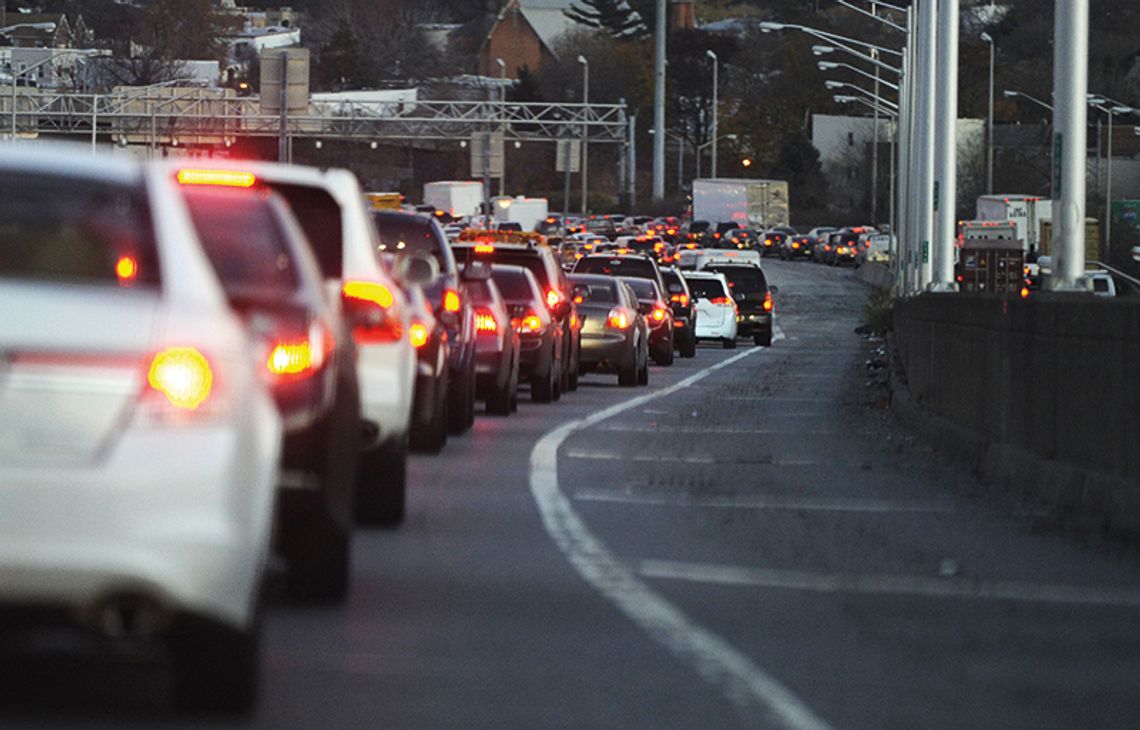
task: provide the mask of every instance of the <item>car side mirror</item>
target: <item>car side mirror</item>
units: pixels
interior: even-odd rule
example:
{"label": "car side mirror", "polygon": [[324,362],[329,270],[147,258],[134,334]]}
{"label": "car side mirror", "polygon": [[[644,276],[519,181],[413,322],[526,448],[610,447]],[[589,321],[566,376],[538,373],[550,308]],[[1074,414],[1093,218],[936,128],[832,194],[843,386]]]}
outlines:
{"label": "car side mirror", "polygon": [[428,254],[420,252],[399,254],[396,258],[393,268],[394,275],[406,282],[422,285],[435,280],[440,274],[439,264],[434,258]]}
{"label": "car side mirror", "polygon": [[562,319],[568,316],[571,310],[571,302],[565,300],[561,300],[553,308],[552,312],[557,319]]}
{"label": "car side mirror", "polygon": [[777,295],[779,292],[779,287],[774,285],[769,287],[769,290],[772,295]]}
{"label": "car side mirror", "polygon": [[489,265],[481,261],[475,261],[465,264],[462,274],[463,281],[486,281],[491,279],[491,269]]}

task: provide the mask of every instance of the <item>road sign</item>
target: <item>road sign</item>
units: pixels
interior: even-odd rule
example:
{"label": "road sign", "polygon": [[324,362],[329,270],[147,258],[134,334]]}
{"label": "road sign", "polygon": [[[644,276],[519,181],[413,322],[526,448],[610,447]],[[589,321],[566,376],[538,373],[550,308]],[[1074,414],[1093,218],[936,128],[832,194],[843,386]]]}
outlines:
{"label": "road sign", "polygon": [[565,172],[576,173],[580,172],[581,164],[581,145],[579,140],[558,140],[556,146],[556,172]]}
{"label": "road sign", "polygon": [[497,178],[503,177],[504,163],[504,140],[502,132],[477,132],[472,135],[469,145],[471,176],[475,178],[483,177],[486,172],[486,177]]}
{"label": "road sign", "polygon": [[[307,113],[309,102],[309,76],[310,58],[308,49],[298,48],[280,48],[263,50],[260,57],[260,105],[262,114],[273,115],[280,113],[282,71],[286,70],[287,113],[302,115]],[[287,58],[287,70],[282,67],[281,58],[284,54]]]}

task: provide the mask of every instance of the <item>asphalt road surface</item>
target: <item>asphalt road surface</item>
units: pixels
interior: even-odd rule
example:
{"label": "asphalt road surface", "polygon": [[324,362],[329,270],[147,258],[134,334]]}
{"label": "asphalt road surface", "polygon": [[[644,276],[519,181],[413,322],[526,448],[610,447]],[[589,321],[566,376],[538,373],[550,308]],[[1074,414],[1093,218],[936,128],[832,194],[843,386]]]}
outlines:
{"label": "asphalt road surface", "polygon": [[480,417],[471,435],[451,440],[442,456],[412,459],[408,521],[398,530],[361,532],[355,542],[353,591],[345,608],[312,608],[270,599],[266,617],[264,686],[259,710],[246,722],[187,722],[164,710],[165,681],[159,664],[8,661],[1,671],[0,727],[207,726],[274,728],[942,728],[1136,728],[1140,718],[1140,559],[1076,541],[1049,528],[1032,510],[979,493],[967,469],[914,442],[883,413],[881,389],[869,388],[863,363],[874,344],[855,334],[867,290],[845,270],[767,260],[783,337],[770,348],[702,346],[696,358],[652,370],[650,388],[617,388],[614,376],[587,376],[580,390],[547,407],[524,403],[511,419]]}

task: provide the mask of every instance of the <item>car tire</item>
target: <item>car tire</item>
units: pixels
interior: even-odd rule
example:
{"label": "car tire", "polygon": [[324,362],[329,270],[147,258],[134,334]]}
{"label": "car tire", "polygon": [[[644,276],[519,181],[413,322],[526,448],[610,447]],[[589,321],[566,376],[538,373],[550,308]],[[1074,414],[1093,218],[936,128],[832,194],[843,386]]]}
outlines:
{"label": "car tire", "polygon": [[357,478],[355,513],[357,522],[367,525],[395,525],[402,522],[405,514],[406,488],[407,438],[400,438],[365,451],[361,455]]}
{"label": "car tire", "polygon": [[771,346],[772,339],[772,335],[771,331],[766,331],[768,332],[754,334],[753,340],[755,346]]}
{"label": "car tire", "polygon": [[735,338],[725,338],[722,342],[723,349],[734,349],[738,346]]}
{"label": "car tire", "polygon": [[572,392],[577,390],[579,386],[580,366],[580,350],[570,370],[568,385],[568,390]]}
{"label": "car tire", "polygon": [[325,524],[311,528],[313,534],[303,544],[298,546],[287,556],[286,591],[292,598],[330,604],[342,604],[348,595],[350,573],[351,531],[326,519]]}
{"label": "car tire", "polygon": [[469,368],[456,377],[456,381],[449,394],[448,413],[448,432],[452,435],[460,435],[467,431],[470,426],[473,409],[474,387],[472,370]]}
{"label": "car tire", "polygon": [[420,453],[439,454],[446,444],[448,436],[448,390],[445,382],[436,395],[432,417],[429,423],[424,426],[413,429],[410,435],[409,445],[412,450]]}
{"label": "car tire", "polygon": [[622,368],[618,373],[618,385],[621,387],[632,387],[637,385],[639,380],[641,369],[639,366],[638,360],[635,353],[634,360],[628,368]]}
{"label": "car tire", "polygon": [[486,412],[492,415],[505,416],[509,416],[511,412],[513,390],[516,385],[516,376],[513,366],[501,388],[494,389],[488,396],[486,402]]}
{"label": "car tire", "polygon": [[662,347],[658,357],[654,358],[656,363],[662,366],[671,366],[674,362],[674,345],[673,338],[672,336],[666,346]]}
{"label": "car tire", "polygon": [[695,357],[697,344],[695,335],[689,334],[682,339],[680,351],[679,353],[682,358],[691,358]]}
{"label": "car tire", "polygon": [[183,619],[170,636],[172,696],[176,708],[183,713],[243,715],[250,713],[256,703],[260,676],[260,621],[255,618],[250,627],[241,630],[194,618]]}
{"label": "car tire", "polygon": [[648,386],[649,382],[649,374],[648,355],[643,359],[642,364],[637,376],[637,384],[640,386]]}
{"label": "car tire", "polygon": [[557,366],[556,362],[552,360],[547,368],[544,372],[536,373],[531,377],[531,393],[532,401],[538,403],[548,403],[554,400],[555,383],[557,379],[557,375],[554,371]]}

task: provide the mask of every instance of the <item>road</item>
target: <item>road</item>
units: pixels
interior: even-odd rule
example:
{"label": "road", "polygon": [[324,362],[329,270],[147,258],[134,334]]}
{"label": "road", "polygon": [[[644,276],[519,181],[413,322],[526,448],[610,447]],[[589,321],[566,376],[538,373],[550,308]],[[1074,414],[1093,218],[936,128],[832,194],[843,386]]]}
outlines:
{"label": "road", "polygon": [[267,609],[264,688],[259,710],[247,723],[187,723],[165,713],[161,677],[138,665],[7,667],[0,727],[136,727],[379,728],[906,728],[925,727],[1016,728],[1135,727],[1140,713],[1140,560],[1058,534],[1032,510],[980,493],[968,469],[911,440],[881,408],[882,389],[868,386],[863,363],[873,345],[854,333],[867,291],[845,270],[770,260],[782,338],[770,348],[701,348],[696,358],[653,370],[648,389],[618,389],[613,377],[587,376],[580,390],[552,407],[525,403],[511,419],[479,418],[473,433],[450,442],[442,456],[413,458],[408,520],[399,530],[362,532],[354,548],[354,590],[345,608],[313,608],[271,600]]}

